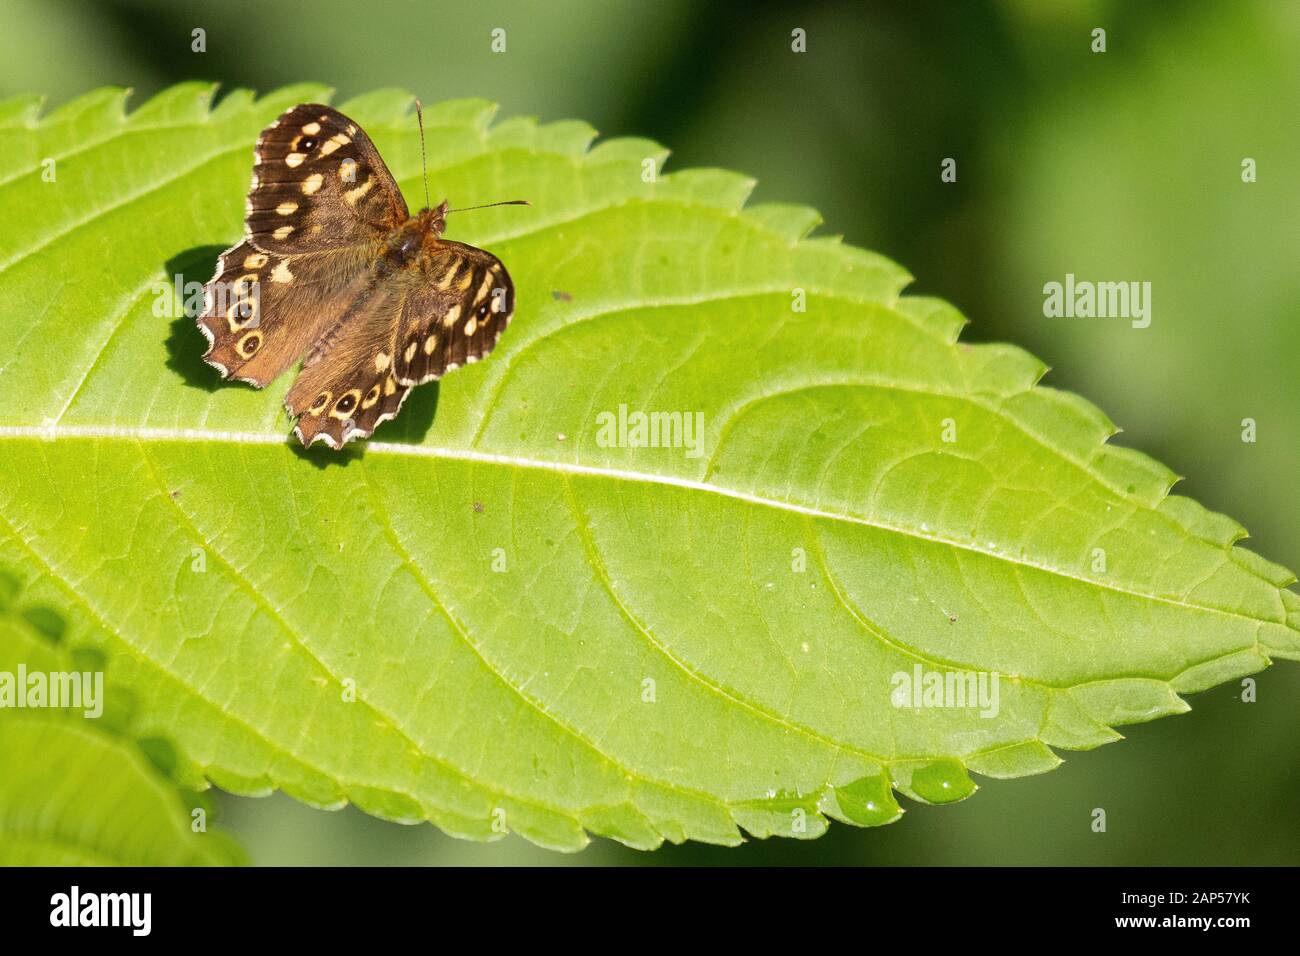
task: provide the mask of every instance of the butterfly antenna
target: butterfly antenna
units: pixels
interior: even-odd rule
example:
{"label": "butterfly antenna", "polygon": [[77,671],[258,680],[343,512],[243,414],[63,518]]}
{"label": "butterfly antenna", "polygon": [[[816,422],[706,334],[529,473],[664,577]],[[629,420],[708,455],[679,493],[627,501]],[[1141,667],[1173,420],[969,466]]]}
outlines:
{"label": "butterfly antenna", "polygon": [[424,183],[424,188],[426,196],[426,209],[431,205],[429,194],[425,141],[422,113],[422,105],[419,99],[415,98],[415,106],[420,136],[422,167]]}
{"label": "butterfly antenna", "polygon": [[449,209],[447,213],[467,211],[505,205],[532,205],[528,200],[517,199],[517,200],[504,201],[455,209]]}

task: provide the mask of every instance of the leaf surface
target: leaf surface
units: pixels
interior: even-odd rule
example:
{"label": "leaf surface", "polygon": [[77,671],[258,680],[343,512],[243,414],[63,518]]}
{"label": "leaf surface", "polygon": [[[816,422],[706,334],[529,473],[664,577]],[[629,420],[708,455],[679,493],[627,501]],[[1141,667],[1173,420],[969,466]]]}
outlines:
{"label": "leaf surface", "polygon": [[[452,215],[448,236],[489,249],[505,262],[517,284],[517,316],[490,359],[416,391],[399,417],[353,454],[296,451],[279,406],[288,378],[262,392],[219,382],[199,359],[204,342],[179,309],[185,282],[204,282],[219,249],[238,238],[255,134],[290,104],[329,96],[321,87],[286,88],[258,100],[238,90],[210,109],[211,88],[182,84],[126,116],[121,92],[97,91],[38,120],[35,100],[0,105],[0,328],[0,557],[93,634],[148,719],[179,741],[189,780],[252,795],[278,788],[322,808],[353,802],[372,813],[488,840],[512,829],[545,846],[578,849],[592,832],[644,847],[685,838],[732,844],[749,834],[816,837],[831,818],[868,826],[897,818],[895,791],[936,804],[970,794],[970,771],[999,778],[1041,772],[1060,762],[1052,748],[1085,749],[1118,738],[1113,726],[1186,710],[1180,696],[1300,655],[1300,608],[1289,572],[1238,546],[1238,524],[1168,491],[1176,476],[1142,454],[1106,443],[1115,426],[1082,398],[1037,385],[1045,367],[1016,347],[958,343],[963,317],[943,301],[901,295],[909,276],[889,260],[810,233],[820,217],[802,206],[744,204],[752,182],[719,169],[662,173],[665,150],[644,139],[600,142],[582,122],[492,121],[490,104],[455,100],[426,110],[431,191],[460,205],[526,196],[534,204]],[[418,139],[407,94],[384,90],[340,105],[369,131],[413,207],[422,205]],[[999,677],[997,707],[896,707],[900,679],[920,674]],[[698,443],[630,448],[617,423],[651,411],[702,424]],[[56,158],[56,182],[42,181],[42,157]]]}
{"label": "leaf surface", "polygon": [[[131,699],[116,692],[113,700],[106,699],[103,654],[66,646],[66,619],[51,607],[18,602],[14,578],[0,570],[0,719],[0,866],[225,865],[243,862],[243,853],[223,832],[207,827],[211,802],[179,789],[167,773],[175,764],[175,749],[164,738],[138,739],[130,733]],[[55,702],[54,695],[73,695]]]}

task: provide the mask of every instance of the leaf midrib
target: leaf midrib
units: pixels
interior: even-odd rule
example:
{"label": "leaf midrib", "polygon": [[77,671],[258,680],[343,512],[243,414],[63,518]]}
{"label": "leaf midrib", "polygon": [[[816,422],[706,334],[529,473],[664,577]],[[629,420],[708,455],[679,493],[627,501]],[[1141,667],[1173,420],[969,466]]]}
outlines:
{"label": "leaf midrib", "polygon": [[[989,550],[972,543],[885,522],[795,503],[689,478],[590,465],[435,446],[368,441],[365,453],[402,455],[440,460],[463,461],[551,472],[567,475],[637,482],[719,495],[746,503],[807,516],[863,526],[933,544],[952,547],[1019,567],[1032,569],[1119,594],[1196,611],[1204,611],[1247,621],[1254,625],[1273,623],[1243,612],[1127,588],[1112,582],[1093,579],[1050,565],[1019,558],[1007,552]],[[0,426],[0,440],[106,440],[115,439],[162,443],[197,442],[288,446],[285,435],[255,432],[139,427],[97,426],[63,426],[44,428],[25,426]]]}

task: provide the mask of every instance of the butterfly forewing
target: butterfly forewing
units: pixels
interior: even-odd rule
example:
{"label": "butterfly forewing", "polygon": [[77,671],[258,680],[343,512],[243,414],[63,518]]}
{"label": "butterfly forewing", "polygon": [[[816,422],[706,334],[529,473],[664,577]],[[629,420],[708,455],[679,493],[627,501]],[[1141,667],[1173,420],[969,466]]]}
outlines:
{"label": "butterfly forewing", "polygon": [[257,143],[253,182],[248,199],[246,229],[251,243],[267,252],[292,253],[337,248],[381,237],[408,218],[408,209],[393,178],[370,139],[355,122],[330,107],[318,104],[302,104],[287,111],[262,133]]}

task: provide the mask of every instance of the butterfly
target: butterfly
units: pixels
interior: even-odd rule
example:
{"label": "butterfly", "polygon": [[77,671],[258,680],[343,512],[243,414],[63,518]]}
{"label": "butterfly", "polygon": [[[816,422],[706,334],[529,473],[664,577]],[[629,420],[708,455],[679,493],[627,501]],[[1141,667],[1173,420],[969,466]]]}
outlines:
{"label": "butterfly", "polygon": [[[285,409],[296,422],[293,432],[306,447],[320,440],[336,450],[352,439],[369,437],[379,424],[396,416],[412,388],[489,354],[514,314],[514,286],[501,260],[483,249],[441,238],[449,210],[447,201],[412,216],[393,177],[371,140],[356,122],[329,106],[307,103],[289,109],[258,136],[243,239],[220,255],[213,278],[204,288],[204,307],[196,322],[210,343],[203,359],[226,377],[263,388],[301,359],[302,368],[285,399]],[[423,153],[423,124],[417,100]]]}

